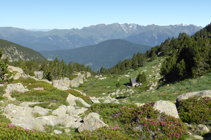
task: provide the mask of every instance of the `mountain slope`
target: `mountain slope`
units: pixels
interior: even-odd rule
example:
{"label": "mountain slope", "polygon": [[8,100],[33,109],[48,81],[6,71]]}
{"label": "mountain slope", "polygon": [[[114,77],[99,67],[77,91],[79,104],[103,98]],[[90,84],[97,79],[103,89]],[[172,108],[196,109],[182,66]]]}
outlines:
{"label": "mountain slope", "polygon": [[31,31],[17,28],[7,27],[0,27],[0,38],[6,40],[14,42],[21,45],[26,46],[37,51],[54,50],[60,50],[69,49],[86,46],[96,44],[106,40],[115,39],[125,39],[131,42],[151,46],[159,45],[162,42],[169,37],[177,37],[181,31],[191,35],[200,30],[202,28],[192,25],[186,25],[188,26],[180,25],[161,26],[153,25],[143,26],[136,24],[121,24],[115,23],[113,24],[107,24],[109,25],[102,24],[85,27],[81,29],[69,29],[71,30],[66,29],[64,30],[56,29],[45,32],[38,31],[38,32]]}
{"label": "mountain slope", "polygon": [[57,56],[60,60],[63,59],[66,63],[73,62],[88,65],[95,71],[99,70],[101,66],[106,67],[104,68],[109,68],[114,65],[118,62],[122,60],[132,58],[133,54],[139,52],[143,53],[151,48],[151,47],[143,45],[135,44],[124,40],[116,39],[114,40],[109,40],[99,43],[100,44],[90,46],[82,47],[74,49],[67,50],[53,51],[46,51],[40,52],[41,54],[47,58],[49,58],[53,59]]}
{"label": "mountain slope", "polygon": [[45,60],[45,58],[39,53],[33,50],[22,46],[5,40],[0,39],[0,47],[3,51],[3,58],[9,57],[11,59],[9,60],[15,61],[22,60],[26,61],[27,60],[34,60],[32,59],[41,60]]}

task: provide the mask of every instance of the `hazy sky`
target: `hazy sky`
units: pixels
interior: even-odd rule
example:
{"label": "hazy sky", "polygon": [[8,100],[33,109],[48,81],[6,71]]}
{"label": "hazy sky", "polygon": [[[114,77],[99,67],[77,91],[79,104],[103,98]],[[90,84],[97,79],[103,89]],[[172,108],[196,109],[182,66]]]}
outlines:
{"label": "hazy sky", "polygon": [[0,0],[0,27],[15,27],[27,29],[63,29],[80,28],[103,23],[105,24],[118,23],[122,24],[125,23],[133,23],[143,25],[147,25],[151,24],[162,25],[188,24],[192,24],[203,27],[210,23],[211,23],[211,0]]}

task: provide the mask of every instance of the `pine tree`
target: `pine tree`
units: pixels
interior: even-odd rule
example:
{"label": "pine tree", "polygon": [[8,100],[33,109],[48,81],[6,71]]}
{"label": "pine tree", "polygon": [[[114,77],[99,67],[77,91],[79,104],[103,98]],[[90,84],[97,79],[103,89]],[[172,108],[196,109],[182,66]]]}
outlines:
{"label": "pine tree", "polygon": [[141,83],[143,84],[147,82],[146,75],[144,72],[142,73],[140,75],[140,72],[136,78],[136,82]]}
{"label": "pine tree", "polygon": [[[8,65],[8,58],[9,60],[8,56],[5,60],[0,60],[0,83],[7,83],[12,81],[14,79],[10,79],[8,78],[12,75],[11,74],[7,69]],[[2,57],[3,53],[3,52],[0,48],[0,59]]]}

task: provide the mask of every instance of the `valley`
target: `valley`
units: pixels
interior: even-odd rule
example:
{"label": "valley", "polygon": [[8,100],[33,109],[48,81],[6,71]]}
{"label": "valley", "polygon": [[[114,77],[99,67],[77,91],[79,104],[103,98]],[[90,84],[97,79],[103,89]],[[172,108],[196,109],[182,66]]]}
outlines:
{"label": "valley", "polygon": [[[99,55],[91,59],[97,59],[111,57],[115,60],[114,56],[119,56],[114,53],[120,52],[125,55],[134,47],[135,48],[129,57],[123,56],[121,61],[117,61],[110,67],[102,66],[98,72],[93,71],[88,65],[69,62],[68,66],[65,59],[68,55],[75,56],[69,52],[64,55],[57,52],[63,60],[60,60],[56,57],[53,61],[30,59],[32,60],[19,59],[19,61],[8,62],[7,59],[2,59],[0,65],[1,70],[0,73],[1,80],[0,91],[0,105],[1,109],[0,114],[0,139],[8,139],[16,137],[19,139],[66,139],[76,140],[93,139],[123,139],[127,140],[154,139],[185,139],[189,140],[202,139],[209,140],[211,137],[211,89],[210,85],[211,73],[211,23],[204,28],[190,36],[185,33],[180,33],[177,38],[168,38],[160,44],[154,47],[135,44],[122,40],[111,40],[103,42],[97,45],[90,46],[82,53],[88,53],[87,57],[82,58],[87,59],[96,53]],[[144,82],[138,83],[135,87],[131,87],[130,78],[137,78],[140,73],[139,79]],[[0,55],[7,53],[3,48]],[[88,52],[92,46],[95,51]],[[98,25],[101,27],[107,27],[104,25]],[[89,59],[87,63],[93,62]],[[98,50],[99,46],[103,47]],[[82,51],[77,54],[81,55]],[[129,50],[127,46],[131,46]]]}

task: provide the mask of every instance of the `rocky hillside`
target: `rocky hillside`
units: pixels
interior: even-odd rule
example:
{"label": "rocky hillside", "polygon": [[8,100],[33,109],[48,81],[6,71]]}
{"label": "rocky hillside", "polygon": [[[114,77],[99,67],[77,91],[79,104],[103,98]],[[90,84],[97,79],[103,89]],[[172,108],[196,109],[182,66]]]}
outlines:
{"label": "rocky hillside", "polygon": [[0,48],[1,48],[3,52],[3,56],[2,56],[4,60],[7,57],[9,57],[9,60],[12,61],[16,61],[21,60],[25,61],[32,60],[45,60],[45,58],[39,53],[33,50],[26,47],[24,47],[20,45],[4,40],[0,39]]}
{"label": "rocky hillside", "polygon": [[[154,61],[147,63],[145,67],[137,69],[138,71],[129,70],[125,75],[117,76],[96,76],[94,77],[89,74],[77,73],[79,76],[71,80],[66,78],[59,80],[50,81],[43,79],[41,73],[36,73],[34,77],[24,74],[23,70],[19,68],[10,66],[8,68],[12,73],[14,77],[14,81],[9,84],[0,85],[1,97],[0,127],[2,131],[0,133],[0,138],[5,139],[12,137],[18,137],[21,139],[33,139],[37,138],[44,139],[70,139],[74,140],[85,139],[96,139],[100,138],[107,139],[119,139],[119,138],[132,140],[137,139],[210,139],[211,129],[210,123],[211,117],[210,107],[211,101],[211,92],[208,87],[204,92],[205,86],[201,91],[189,92],[188,88],[188,84],[191,80],[182,82],[185,86],[177,88],[175,84],[169,85],[162,88],[156,88],[161,86],[155,83],[162,77],[158,73],[160,65],[165,59],[159,58]],[[148,72],[147,77],[149,89],[144,91],[141,86],[132,89],[127,83],[129,78],[134,76],[143,71]],[[199,85],[200,81],[207,77],[192,80],[191,86]],[[118,80],[121,84],[119,89],[114,86]],[[71,84],[74,81],[80,84]],[[166,98],[173,95],[175,98]],[[20,131],[23,133],[16,133]]]}
{"label": "rocky hillside", "polygon": [[26,46],[32,49],[37,51],[56,50],[69,49],[92,45],[99,43],[106,40],[115,39],[124,39],[131,42],[136,43],[143,45],[147,45],[152,47],[159,44],[169,37],[178,37],[179,33],[184,32],[190,35],[194,34],[196,32],[202,28],[192,25],[177,25],[163,26],[153,25],[143,26],[136,24],[121,24],[115,23],[113,24],[107,24],[109,25],[102,24],[85,27],[81,29],[67,29],[63,30],[55,29],[50,31],[44,32],[39,31],[35,32],[17,28],[7,27],[0,27],[0,38],[14,42],[21,45]]}

